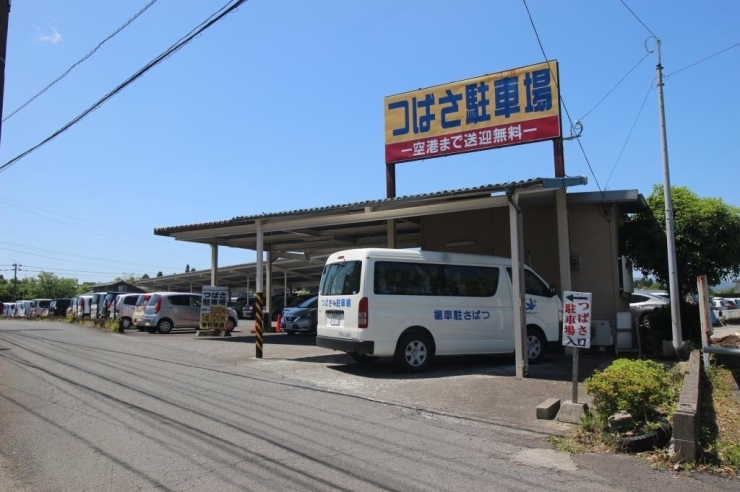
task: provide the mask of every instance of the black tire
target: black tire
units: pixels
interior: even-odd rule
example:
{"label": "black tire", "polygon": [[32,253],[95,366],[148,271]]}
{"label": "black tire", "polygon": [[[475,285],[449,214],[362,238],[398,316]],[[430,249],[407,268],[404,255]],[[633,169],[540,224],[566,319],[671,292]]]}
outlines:
{"label": "black tire", "polygon": [[138,331],[143,332],[145,331],[145,327],[140,325],[137,325],[136,327]]}
{"label": "black tire", "polygon": [[351,356],[353,360],[359,364],[364,365],[368,365],[376,362],[380,358],[376,356],[372,356],[365,354],[353,353],[348,354]]}
{"label": "black tire", "polygon": [[638,327],[642,327],[649,330],[650,326],[649,315],[652,313],[645,313],[640,316],[638,324]]}
{"label": "black tire", "polygon": [[547,346],[547,342],[545,337],[541,330],[537,327],[527,326],[527,355],[529,364],[537,364],[543,359]]}
{"label": "black tire", "polygon": [[406,372],[413,373],[421,372],[427,368],[433,355],[433,351],[431,347],[432,343],[427,335],[420,333],[407,333],[399,339],[394,357],[395,362],[398,364],[400,368]]}
{"label": "black tire", "polygon": [[130,329],[132,325],[132,323],[131,319],[127,317],[123,317],[121,320],[121,329],[123,330]]}
{"label": "black tire", "polygon": [[146,331],[151,334],[153,334],[157,332],[157,331],[156,327],[145,327]]}
{"label": "black tire", "polygon": [[659,449],[665,447],[672,435],[672,427],[668,421],[663,420],[659,423],[659,427],[644,434],[639,434],[634,436],[620,437],[619,442],[622,449],[633,453],[646,452],[657,448]]}
{"label": "black tire", "polygon": [[156,330],[160,333],[166,334],[170,333],[173,328],[174,328],[172,321],[166,318],[161,320],[160,320],[157,325]]}
{"label": "black tire", "polygon": [[237,322],[235,321],[233,317],[229,317],[228,320],[228,332],[232,332],[235,328],[237,326]]}

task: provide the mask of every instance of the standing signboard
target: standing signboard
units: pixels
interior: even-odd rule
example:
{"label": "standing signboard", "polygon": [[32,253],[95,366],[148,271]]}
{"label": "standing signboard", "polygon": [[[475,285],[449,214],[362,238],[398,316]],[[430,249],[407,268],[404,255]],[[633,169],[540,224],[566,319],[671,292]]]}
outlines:
{"label": "standing signboard", "polygon": [[227,332],[227,322],[228,318],[227,305],[229,298],[229,288],[224,286],[204,286],[202,290],[202,298],[200,318],[200,327],[201,333],[215,334],[221,331]]}
{"label": "standing signboard", "polygon": [[577,403],[578,399],[578,357],[580,348],[590,349],[591,327],[591,320],[592,294],[583,292],[564,291],[563,322],[562,344],[567,347],[573,347],[572,394],[572,403]]}
{"label": "standing signboard", "polygon": [[591,332],[591,307],[592,293],[564,291],[563,324],[563,329],[562,344],[566,346],[586,349],[590,348]]}

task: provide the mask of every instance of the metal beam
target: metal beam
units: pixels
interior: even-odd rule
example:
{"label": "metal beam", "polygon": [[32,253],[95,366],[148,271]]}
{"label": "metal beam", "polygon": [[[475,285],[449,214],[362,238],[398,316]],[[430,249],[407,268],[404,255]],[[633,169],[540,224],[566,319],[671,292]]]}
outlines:
{"label": "metal beam", "polygon": [[[263,233],[269,232],[337,225],[359,223],[379,220],[383,221],[410,216],[421,216],[470,210],[482,209],[507,205],[507,200],[505,196],[491,196],[481,198],[440,203],[387,210],[308,218],[282,218],[268,219],[261,223]],[[190,241],[207,238],[212,240],[238,234],[255,233],[257,228],[256,224],[243,224],[245,225],[230,226],[192,231],[175,232],[168,235],[177,239]]]}

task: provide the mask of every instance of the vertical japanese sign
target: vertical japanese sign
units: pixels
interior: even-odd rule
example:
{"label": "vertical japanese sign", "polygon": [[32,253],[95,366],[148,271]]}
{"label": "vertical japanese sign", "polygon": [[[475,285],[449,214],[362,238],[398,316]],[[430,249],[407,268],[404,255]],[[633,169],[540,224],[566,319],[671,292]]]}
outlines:
{"label": "vertical japanese sign", "polygon": [[452,83],[385,97],[384,103],[385,139],[385,158],[386,164],[423,159],[551,139],[561,137],[558,67],[557,60],[486,75]]}
{"label": "vertical japanese sign", "polygon": [[228,319],[227,306],[229,298],[229,291],[228,287],[220,287],[204,286],[202,290],[202,299],[200,317],[200,329],[203,331],[224,331]]}
{"label": "vertical japanese sign", "polygon": [[564,291],[564,304],[562,344],[566,346],[589,349],[590,347],[591,331],[591,307],[592,293]]}

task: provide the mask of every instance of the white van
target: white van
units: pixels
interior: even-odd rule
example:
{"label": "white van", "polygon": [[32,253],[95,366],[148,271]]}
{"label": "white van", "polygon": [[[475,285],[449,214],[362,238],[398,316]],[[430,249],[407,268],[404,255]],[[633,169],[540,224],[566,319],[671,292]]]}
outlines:
{"label": "white van", "polygon": [[35,317],[48,316],[48,310],[52,299],[36,299],[31,302],[31,309],[29,315],[31,317]]}
{"label": "white van", "polygon": [[30,317],[30,314],[32,301],[28,300],[20,300],[16,302],[15,317]]}
{"label": "white van", "polygon": [[[514,352],[514,320],[510,258],[440,252],[389,249],[355,249],[334,253],[328,258],[322,274],[319,290],[318,322],[316,343],[320,347],[347,352],[359,363],[370,363],[381,357],[393,357],[405,371],[416,372],[423,370],[434,355],[498,354]],[[535,363],[541,359],[548,343],[556,343],[559,339],[562,304],[554,289],[530,268],[525,267],[525,299],[529,363]]]}

